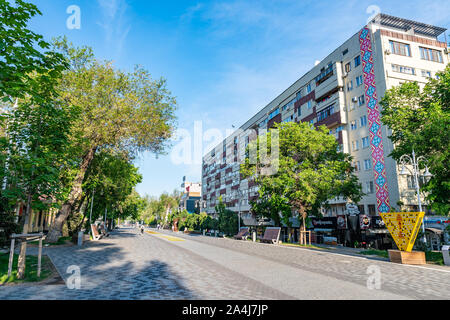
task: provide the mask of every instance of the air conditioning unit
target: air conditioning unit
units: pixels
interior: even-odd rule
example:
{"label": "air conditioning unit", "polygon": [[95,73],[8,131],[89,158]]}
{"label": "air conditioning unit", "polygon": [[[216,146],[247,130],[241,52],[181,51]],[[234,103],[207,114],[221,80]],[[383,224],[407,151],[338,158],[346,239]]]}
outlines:
{"label": "air conditioning unit", "polygon": [[387,49],[386,51],[385,49],[385,54],[388,55],[392,54],[391,53],[391,51]]}

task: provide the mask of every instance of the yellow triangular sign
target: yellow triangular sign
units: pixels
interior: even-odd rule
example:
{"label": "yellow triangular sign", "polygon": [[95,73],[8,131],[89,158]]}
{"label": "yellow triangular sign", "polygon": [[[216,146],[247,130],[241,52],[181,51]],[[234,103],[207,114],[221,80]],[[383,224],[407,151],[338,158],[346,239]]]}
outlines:
{"label": "yellow triangular sign", "polygon": [[380,213],[381,216],[384,222],[400,251],[412,252],[412,250],[420,228],[425,214],[424,212],[404,212],[400,213],[392,212],[386,213]]}

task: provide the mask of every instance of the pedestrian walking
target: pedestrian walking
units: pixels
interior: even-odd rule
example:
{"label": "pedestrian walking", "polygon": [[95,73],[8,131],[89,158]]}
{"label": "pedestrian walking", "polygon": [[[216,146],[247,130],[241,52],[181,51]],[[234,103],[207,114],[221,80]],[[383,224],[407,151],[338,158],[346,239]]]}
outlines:
{"label": "pedestrian walking", "polygon": [[144,233],[144,227],[142,224],[141,229],[141,235],[145,234]]}

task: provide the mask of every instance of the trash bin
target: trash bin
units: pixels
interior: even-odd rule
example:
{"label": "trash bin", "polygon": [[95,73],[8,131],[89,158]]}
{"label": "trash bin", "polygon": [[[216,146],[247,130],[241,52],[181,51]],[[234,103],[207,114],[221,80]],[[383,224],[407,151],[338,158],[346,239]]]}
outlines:
{"label": "trash bin", "polygon": [[82,246],[84,236],[84,232],[83,231],[79,231],[78,236],[78,246]]}
{"label": "trash bin", "polygon": [[446,245],[442,247],[442,252],[444,260],[444,264],[448,266],[450,266],[450,245]]}

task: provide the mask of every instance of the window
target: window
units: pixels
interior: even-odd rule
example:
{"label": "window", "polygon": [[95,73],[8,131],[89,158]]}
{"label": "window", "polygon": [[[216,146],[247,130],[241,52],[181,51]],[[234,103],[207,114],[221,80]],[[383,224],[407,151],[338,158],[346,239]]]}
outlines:
{"label": "window", "polygon": [[259,125],[259,127],[263,127],[268,123],[268,119],[266,117],[266,119],[262,121]]}
{"label": "window", "polygon": [[215,150],[212,150],[211,155],[211,157],[215,157]]}
{"label": "window", "polygon": [[370,159],[366,159],[365,161],[364,159],[364,169],[367,171],[371,169],[372,169],[372,164]]}
{"label": "window", "polygon": [[223,151],[225,154],[226,150],[226,145],[224,143],[223,147]]}
{"label": "window", "polygon": [[352,150],[354,151],[358,151],[359,149],[359,141],[353,141],[352,144]]}
{"label": "window", "polygon": [[336,134],[342,131],[344,130],[342,129],[344,129],[342,125],[338,127],[337,127],[335,131],[336,133]]}
{"label": "window", "polygon": [[357,122],[355,121],[351,121],[351,125],[350,126],[352,131],[357,129]]}
{"label": "window", "polygon": [[282,107],[282,111],[288,110],[289,109],[295,104],[296,100],[297,99],[293,99],[290,101]]}
{"label": "window", "polygon": [[362,146],[364,149],[369,147],[370,146],[370,142],[369,137],[366,137],[362,138]]}
{"label": "window", "polygon": [[300,90],[296,95],[296,100],[299,101],[302,97],[302,90]]}
{"label": "window", "polygon": [[374,216],[376,215],[376,209],[375,205],[368,205],[369,215]]}
{"label": "window", "polygon": [[355,161],[353,165],[354,167],[356,172],[359,172],[361,169],[360,161],[356,161],[356,163]]}
{"label": "window", "polygon": [[393,71],[406,74],[415,75],[415,69],[410,67],[397,65],[396,64],[392,64],[392,67]]}
{"label": "window", "polygon": [[424,60],[432,61],[436,62],[443,63],[442,51],[421,47],[420,48],[421,58]]}
{"label": "window", "polygon": [[312,107],[312,101],[310,101],[312,100],[308,101],[307,106],[308,109],[311,109]]}
{"label": "window", "polygon": [[364,216],[365,212],[365,206],[363,205],[358,205],[358,209],[361,215],[362,213]]}
{"label": "window", "polygon": [[363,76],[361,75],[356,78],[356,83],[357,87],[361,86],[363,83]]}
{"label": "window", "polygon": [[307,93],[311,93],[312,90],[310,82],[307,86]]}
{"label": "window", "polygon": [[411,53],[410,46],[409,44],[399,43],[401,42],[390,41],[391,50],[393,54],[401,55],[411,57]]}
{"label": "window", "polygon": [[361,106],[365,104],[365,96],[363,95],[358,98],[358,102],[359,106]]}
{"label": "window", "polygon": [[334,106],[335,105],[333,105],[326,108],[318,113],[318,121],[321,121],[327,118],[335,113]]}
{"label": "window", "polygon": [[347,91],[349,92],[353,90],[353,82],[351,79],[347,84]]}
{"label": "window", "polygon": [[360,126],[362,127],[366,127],[367,125],[367,116],[364,116],[360,118]]}
{"label": "window", "polygon": [[368,194],[373,194],[374,192],[374,183],[373,181],[369,181],[367,182],[366,183],[366,188],[365,193]]}
{"label": "window", "polygon": [[298,110],[298,115],[300,118],[301,114],[301,107],[299,107]]}
{"label": "window", "polygon": [[345,66],[345,70],[347,73],[351,71],[351,63],[347,63]]}
{"label": "window", "polygon": [[361,60],[360,56],[357,56],[354,60],[355,64],[355,68],[359,66],[361,64]]}
{"label": "window", "polygon": [[349,51],[350,50],[346,49],[342,52],[343,56],[345,56]]}
{"label": "window", "polygon": [[273,119],[273,118],[279,114],[280,112],[279,108],[275,109],[277,110],[272,111],[269,115],[269,120]]}
{"label": "window", "polygon": [[314,125],[314,119],[313,119],[309,121],[310,125]]}
{"label": "window", "polygon": [[333,69],[333,65],[331,62],[326,69],[324,67],[321,71],[321,74],[315,78],[316,82],[316,86],[318,86],[324,82],[334,74]]}
{"label": "window", "polygon": [[421,70],[422,77],[431,78],[432,76],[432,75],[431,71],[425,70]]}

